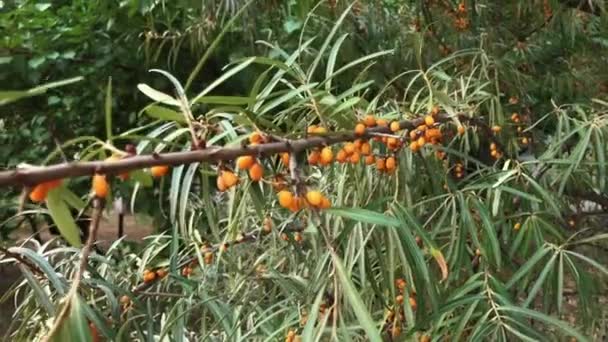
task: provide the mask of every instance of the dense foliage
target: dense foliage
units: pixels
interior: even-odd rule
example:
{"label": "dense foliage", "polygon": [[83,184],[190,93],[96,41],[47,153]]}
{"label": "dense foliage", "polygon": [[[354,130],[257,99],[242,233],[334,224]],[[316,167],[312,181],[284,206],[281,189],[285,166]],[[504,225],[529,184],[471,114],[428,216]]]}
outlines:
{"label": "dense foliage", "polygon": [[[369,115],[388,123],[425,117],[427,124],[370,139],[373,162],[354,143],[329,146],[336,160],[350,151],[349,162],[316,163],[323,153],[313,150],[291,155],[292,162],[280,155],[259,155],[254,164],[263,169],[263,180],[237,169],[234,161],[182,165],[165,170],[132,171],[128,180],[111,177],[106,213],[114,197],[123,197],[133,211],[155,215],[159,233],[136,245],[121,241],[91,255],[85,276],[76,292],[69,291],[82,249],[32,240],[11,252],[26,258],[39,272],[20,264],[26,279],[14,289],[21,299],[11,332],[16,340],[35,340],[47,334],[63,304],[72,304],[57,337],[102,335],[109,340],[157,339],[192,340],[430,340],[600,340],[606,333],[605,295],[608,200],[606,165],[608,122],[608,22],[603,1],[520,0],[516,1],[312,1],[79,1],[4,1],[0,18],[3,30],[0,80],[14,89],[31,88],[43,83],[82,76],[77,82],[28,93],[0,92],[0,160],[10,168],[20,163],[53,164],[68,160],[105,160],[111,155],[131,155],[127,144],[134,144],[137,155],[192,150],[193,135],[209,147],[241,147],[255,131],[288,140],[315,135],[314,124],[331,136],[352,130]],[[50,215],[67,242],[81,244],[69,215],[57,215],[57,207],[88,212],[90,177],[79,177],[50,191],[46,204],[25,203],[26,210],[2,220],[3,232]],[[318,190],[331,201],[331,209],[319,204],[300,209],[283,203],[280,178],[291,192]],[[215,189],[222,172],[233,171],[240,176],[240,182],[222,192]],[[17,211],[16,194],[11,193],[8,211]],[[386,173],[389,158],[397,164]]]}

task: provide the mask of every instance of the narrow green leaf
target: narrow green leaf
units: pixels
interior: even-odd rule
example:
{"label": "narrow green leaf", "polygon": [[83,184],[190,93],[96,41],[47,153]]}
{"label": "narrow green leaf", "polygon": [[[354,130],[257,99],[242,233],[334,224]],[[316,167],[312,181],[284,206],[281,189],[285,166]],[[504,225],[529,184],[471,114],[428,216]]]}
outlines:
{"label": "narrow green leaf", "polygon": [[486,208],[481,204],[479,200],[474,200],[475,205],[479,213],[482,220],[482,227],[484,227],[485,233],[484,237],[489,241],[491,249],[489,252],[491,253],[494,262],[499,269],[502,263],[501,260],[501,252],[500,245],[498,240],[497,233],[491,220],[490,215]]}
{"label": "narrow green leaf", "polygon": [[508,288],[510,288],[515,284],[522,278],[528,274],[531,270],[550,250],[549,248],[545,247],[541,248],[532,255],[527,262],[520,267],[511,277],[509,281],[505,286]]}
{"label": "narrow green leaf", "polygon": [[565,333],[577,339],[577,341],[581,342],[590,341],[582,335],[575,329],[571,327],[565,322],[546,315],[537,311],[532,310],[519,307],[515,306],[500,306],[496,308],[500,311],[511,312],[511,313],[520,314],[539,321],[559,329]]}
{"label": "narrow green leaf", "polygon": [[54,189],[47,194],[46,202],[49,212],[54,222],[61,234],[68,242],[72,246],[80,248],[82,244],[80,237],[80,231],[74,220],[68,207],[61,196],[61,191]]}
{"label": "narrow green leaf", "polygon": [[157,102],[170,105],[180,107],[180,102],[176,99],[171,96],[152,88],[146,84],[137,84],[137,88],[143,93],[151,99]]}
{"label": "narrow green leaf", "polygon": [[178,123],[185,124],[186,122],[183,115],[175,111],[161,106],[155,105],[149,105],[144,110],[147,115],[153,118],[162,120],[167,121],[174,121]]}

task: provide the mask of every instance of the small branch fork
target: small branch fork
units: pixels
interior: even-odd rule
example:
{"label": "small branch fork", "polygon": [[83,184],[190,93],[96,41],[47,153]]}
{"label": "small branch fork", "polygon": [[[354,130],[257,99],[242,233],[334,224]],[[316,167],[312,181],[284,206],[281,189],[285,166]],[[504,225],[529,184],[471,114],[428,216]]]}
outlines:
{"label": "small branch fork", "polygon": [[[392,134],[390,127],[374,127],[368,129],[364,135],[359,136],[352,132],[336,133],[320,136],[311,136],[301,139],[277,141],[253,146],[235,147],[210,147],[198,150],[134,156],[117,161],[72,162],[52,165],[38,168],[16,169],[8,171],[0,172],[0,186],[32,186],[51,180],[91,175],[98,173],[111,175],[159,165],[175,166],[197,162],[212,162],[224,160],[233,160],[240,156],[247,155],[269,155],[284,152],[297,152],[312,148],[330,145],[362,138],[367,139],[378,133]],[[400,122],[401,129],[412,129],[424,123],[423,117],[411,120],[405,120]],[[440,114],[435,120],[443,122],[452,119],[446,114]]]}

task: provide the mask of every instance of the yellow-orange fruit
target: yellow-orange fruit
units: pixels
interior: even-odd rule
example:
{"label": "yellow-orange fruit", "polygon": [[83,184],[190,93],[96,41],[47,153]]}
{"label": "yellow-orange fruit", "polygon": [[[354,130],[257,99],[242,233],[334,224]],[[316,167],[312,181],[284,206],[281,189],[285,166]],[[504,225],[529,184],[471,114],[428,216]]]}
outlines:
{"label": "yellow-orange fruit", "polygon": [[423,147],[426,143],[426,139],[424,137],[420,137],[419,139],[418,137],[417,143],[419,147]]}
{"label": "yellow-orange fruit", "polygon": [[29,197],[32,202],[39,202],[43,201],[46,197],[48,192],[48,189],[45,183],[43,183],[35,186],[33,190],[30,192]]}
{"label": "yellow-orange fruit", "polygon": [[492,150],[490,153],[492,157],[496,158],[498,156],[498,152],[496,150]]}
{"label": "yellow-orange fruit", "polygon": [[343,148],[347,155],[350,155],[355,152],[356,148],[354,144],[355,143],[349,142],[344,145],[344,148]]}
{"label": "yellow-orange fruit", "polygon": [[320,163],[324,164],[322,165],[327,165],[331,163],[333,160],[333,152],[331,148],[329,147],[325,147],[321,150],[320,159]]}
{"label": "yellow-orange fruit", "polygon": [[163,277],[167,276],[168,272],[166,269],[162,268],[157,270],[156,271],[156,276],[158,276],[160,278],[165,278]]}
{"label": "yellow-orange fruit", "polygon": [[425,138],[430,140],[434,139],[438,139],[442,137],[442,134],[440,129],[436,128],[430,128],[432,129],[428,129],[425,133]]}
{"label": "yellow-orange fruit", "polygon": [[512,113],[511,118],[511,120],[515,122],[519,121],[519,114],[517,113]]}
{"label": "yellow-orange fruit", "polygon": [[383,127],[387,127],[388,126],[388,122],[384,119],[378,119],[376,122],[377,126]]}
{"label": "yellow-orange fruit", "polygon": [[295,212],[299,211],[301,208],[305,206],[305,199],[297,196],[294,196],[292,201],[289,207],[288,208],[290,211]]}
{"label": "yellow-orange fruit", "polygon": [[374,116],[372,115],[368,115],[364,118],[364,122],[367,127],[372,127],[376,125],[376,120]]}
{"label": "yellow-orange fruit", "polygon": [[403,304],[404,298],[404,296],[400,294],[396,296],[395,301],[396,303],[400,305]]}
{"label": "yellow-orange fruit", "polygon": [[425,335],[420,336],[419,341],[420,342],[431,342],[431,337],[425,334]]}
{"label": "yellow-orange fruit", "polygon": [[187,277],[189,277],[192,273],[193,271],[191,267],[187,266],[186,265],[183,269],[182,267],[182,276]]}
{"label": "yellow-orange fruit", "polygon": [[150,168],[150,172],[153,177],[158,178],[165,176],[168,172],[169,170],[169,166],[165,165],[160,165],[158,166],[154,166]]}
{"label": "yellow-orange fruit", "polygon": [[386,143],[388,148],[394,149],[398,147],[399,145],[399,141],[397,138],[393,137],[389,137]]}
{"label": "yellow-orange fruit", "polygon": [[364,142],[361,144],[360,151],[361,154],[366,156],[371,154],[371,146],[369,142]]}
{"label": "yellow-orange fruit", "polygon": [[331,203],[329,199],[327,197],[323,196],[321,201],[320,208],[325,209],[329,208],[331,207]]}
{"label": "yellow-orange fruit", "polygon": [[388,157],[386,160],[385,165],[386,169],[390,171],[390,170],[394,170],[396,167],[396,161],[394,157]]}
{"label": "yellow-orange fruit", "polygon": [[523,139],[522,137],[522,143],[523,145],[527,145],[529,142],[528,138],[524,137]]}
{"label": "yellow-orange fruit", "polygon": [[348,157],[346,151],[344,149],[340,149],[342,150],[339,150],[336,156],[336,160],[340,163],[344,163]]}
{"label": "yellow-orange fruit", "polygon": [[289,241],[289,236],[285,233],[281,233],[280,238],[281,236],[281,239],[285,241]]}
{"label": "yellow-orange fruit", "polygon": [[264,173],[263,167],[258,163],[254,163],[254,164],[249,170],[249,175],[252,180],[252,181],[256,182],[260,181],[263,177]]}
{"label": "yellow-orange fruit", "polygon": [[288,191],[284,190],[283,190],[278,193],[278,197],[279,203],[282,207],[287,208],[289,208],[292,204],[293,201],[294,203],[294,197],[292,193]]}
{"label": "yellow-orange fruit", "polygon": [[392,132],[396,132],[400,130],[401,129],[400,125],[398,121],[392,121],[390,125],[390,129]]}
{"label": "yellow-orange fruit", "polygon": [[412,152],[417,152],[419,150],[419,146],[417,141],[414,141],[410,143],[409,147]]}
{"label": "yellow-orange fruit", "polygon": [[403,291],[405,288],[407,284],[407,283],[403,278],[399,278],[395,280],[395,284],[400,291]]}
{"label": "yellow-orange fruit", "polygon": [[252,132],[249,138],[250,143],[257,144],[259,144],[263,142],[263,138],[260,132]]}
{"label": "yellow-orange fruit", "polygon": [[360,154],[359,152],[355,152],[349,157],[349,161],[353,164],[355,164],[359,162],[360,160]]}
{"label": "yellow-orange fruit", "polygon": [[265,233],[269,233],[272,231],[273,223],[271,218],[266,216],[263,222],[263,230]]}
{"label": "yellow-orange fruit", "polygon": [[440,110],[439,106],[435,105],[435,107],[434,105],[431,111],[431,115],[433,115],[434,116],[438,114]]}
{"label": "yellow-orange fruit", "polygon": [[409,297],[409,303],[412,309],[412,310],[416,310],[417,308],[417,303],[414,297]]}
{"label": "yellow-orange fruit", "polygon": [[517,222],[514,226],[514,230],[518,231],[521,227],[521,223]]}
{"label": "yellow-orange fruit", "polygon": [[237,158],[236,164],[238,169],[245,170],[250,168],[254,165],[256,161],[254,157],[250,155],[247,155]]}
{"label": "yellow-orange fruit", "polygon": [[121,295],[120,302],[122,305],[126,305],[130,304],[131,300],[130,299],[127,295],[123,295],[122,297]]}
{"label": "yellow-orange fruit", "polygon": [[294,235],[294,241],[300,243],[303,241],[303,237],[301,233],[300,232],[296,232]]}
{"label": "yellow-orange fruit", "polygon": [[435,155],[437,159],[442,160],[445,158],[446,154],[444,151],[436,151]]}
{"label": "yellow-orange fruit", "polygon": [[225,183],[224,178],[220,175],[218,175],[216,181],[216,183],[218,190],[222,192],[226,190],[227,188],[226,184]]}
{"label": "yellow-orange fruit", "polygon": [[463,135],[464,134],[466,130],[464,126],[460,125],[457,128],[458,133],[459,135]]}
{"label": "yellow-orange fruit", "polygon": [[234,186],[239,182],[239,178],[231,171],[223,171],[221,175],[223,179],[224,183],[227,188],[230,188]]}
{"label": "yellow-orange fruit", "polygon": [[496,143],[492,142],[490,145],[490,150],[496,150],[497,148],[497,147]]}
{"label": "yellow-orange fruit", "polygon": [[319,162],[320,158],[320,152],[315,150],[314,150],[309,153],[307,160],[310,165],[315,165]]}
{"label": "yellow-orange fruit", "polygon": [[314,133],[319,134],[323,134],[327,133],[327,129],[324,127],[317,127],[314,131]]}
{"label": "yellow-orange fruit", "polygon": [[496,133],[500,132],[502,128],[501,127],[501,126],[496,125],[492,127],[491,130],[495,133]]}
{"label": "yellow-orange fruit", "polygon": [[214,256],[213,252],[206,252],[203,257],[204,262],[206,265],[210,265],[213,261]]}
{"label": "yellow-orange fruit", "polygon": [[145,270],[143,275],[143,279],[145,283],[148,283],[154,281],[156,277],[156,273],[149,270]]}
{"label": "yellow-orange fruit", "polygon": [[107,195],[109,191],[109,185],[106,179],[105,175],[96,174],[93,177],[92,183],[93,191],[96,197],[101,198],[105,198]]}
{"label": "yellow-orange fruit", "polygon": [[431,126],[435,123],[435,121],[433,117],[434,116],[428,115],[426,117],[425,115],[424,121],[426,125],[430,127]]}
{"label": "yellow-orange fruit", "polygon": [[417,130],[413,130],[409,132],[410,139],[413,140],[417,139],[418,138],[418,134]]}
{"label": "yellow-orange fruit", "polygon": [[376,159],[376,166],[379,171],[381,171],[385,170],[386,166],[385,164],[385,160],[383,158],[380,158]]}
{"label": "yellow-orange fruit", "polygon": [[354,144],[355,148],[355,151],[359,151],[360,153],[360,149],[363,143],[364,142],[360,139],[356,139],[353,144]]}
{"label": "yellow-orange fruit", "polygon": [[355,127],[355,134],[358,135],[364,135],[366,131],[366,126],[362,123],[358,123]]}
{"label": "yellow-orange fruit", "polygon": [[367,155],[365,158],[365,164],[367,165],[371,165],[375,163],[375,157],[372,155]]}
{"label": "yellow-orange fruit", "polygon": [[314,133],[317,128],[317,126],[316,125],[312,125],[307,128],[307,133],[312,134],[310,133]]}
{"label": "yellow-orange fruit", "polygon": [[421,132],[425,132],[427,130],[427,126],[425,125],[421,125],[416,128],[416,129]]}
{"label": "yellow-orange fruit", "polygon": [[316,207],[320,205],[322,201],[323,196],[321,192],[314,190],[312,191],[308,191],[306,194],[306,200],[307,200],[309,204]]}
{"label": "yellow-orange fruit", "polygon": [[289,165],[290,156],[289,153],[285,152],[280,154],[282,163],[286,166]]}

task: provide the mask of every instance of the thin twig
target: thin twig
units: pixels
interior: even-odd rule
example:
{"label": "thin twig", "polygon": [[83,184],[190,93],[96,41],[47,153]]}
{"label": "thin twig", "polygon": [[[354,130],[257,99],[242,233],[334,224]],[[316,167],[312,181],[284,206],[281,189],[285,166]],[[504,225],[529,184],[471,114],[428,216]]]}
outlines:
{"label": "thin twig", "polygon": [[32,271],[36,274],[43,277],[44,273],[39,268],[23,257],[17,253],[12,252],[8,249],[4,247],[0,246],[0,252],[2,252],[6,256],[14,259],[18,262],[26,266]]}
{"label": "thin twig", "polygon": [[87,266],[89,257],[94,245],[104,204],[103,199],[95,198],[93,202],[94,211],[89,231],[89,235],[85,245],[81,252],[79,267],[72,279],[72,285],[68,294],[65,299],[65,302],[60,312],[57,316],[53,325],[48,334],[44,338],[41,342],[49,342],[53,336],[57,333],[68,316],[70,311],[72,298],[76,296],[78,292],[78,289]]}

